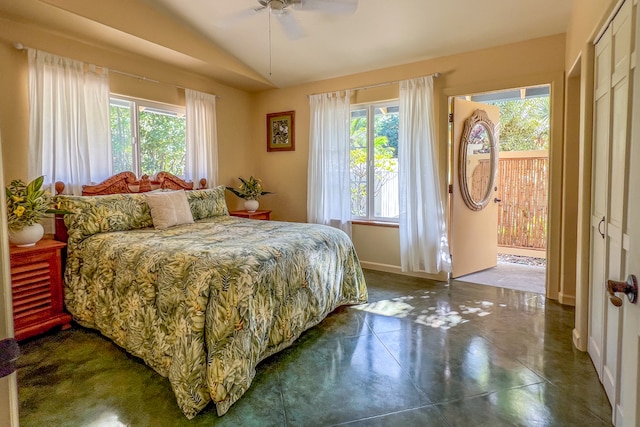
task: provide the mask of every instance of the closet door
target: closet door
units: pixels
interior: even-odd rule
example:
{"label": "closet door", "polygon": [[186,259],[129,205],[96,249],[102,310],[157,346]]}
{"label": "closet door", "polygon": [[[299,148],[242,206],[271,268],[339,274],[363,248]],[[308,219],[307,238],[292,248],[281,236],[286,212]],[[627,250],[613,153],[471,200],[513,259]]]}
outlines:
{"label": "closet door", "polygon": [[592,178],[590,290],[590,315],[588,351],[614,410],[614,421],[619,400],[620,378],[620,365],[622,350],[622,323],[623,307],[616,307],[610,303],[606,289],[606,279],[625,280],[625,261],[629,245],[629,238],[625,231],[627,227],[627,195],[629,166],[628,159],[630,131],[632,76],[632,44],[634,25],[632,0],[628,0],[621,7],[596,45],[595,54],[594,128]]}
{"label": "closet door", "polygon": [[601,285],[605,281],[606,221],[609,186],[608,178],[609,166],[611,91],[611,28],[609,28],[600,39],[595,48],[594,84],[594,123],[592,157],[593,161],[592,170],[591,222],[590,243],[590,292],[588,352],[600,377],[602,379],[604,336],[604,331],[607,303],[602,293],[603,289]]}

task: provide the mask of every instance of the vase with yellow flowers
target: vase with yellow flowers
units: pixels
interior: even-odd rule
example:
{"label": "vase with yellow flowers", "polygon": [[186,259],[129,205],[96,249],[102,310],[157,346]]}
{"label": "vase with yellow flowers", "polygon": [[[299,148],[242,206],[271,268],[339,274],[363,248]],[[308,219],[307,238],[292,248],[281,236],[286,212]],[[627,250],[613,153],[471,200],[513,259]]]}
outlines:
{"label": "vase with yellow flowers", "polygon": [[32,246],[40,240],[44,234],[44,230],[40,222],[47,214],[54,213],[67,213],[53,208],[53,202],[51,194],[47,191],[41,189],[45,177],[41,176],[26,184],[21,180],[13,180],[6,188],[6,198],[8,219],[9,237],[9,241],[19,247]]}
{"label": "vase with yellow flowers", "polygon": [[244,206],[247,211],[254,212],[258,209],[259,205],[258,199],[263,195],[272,194],[271,192],[264,191],[261,180],[252,176],[248,179],[246,179],[239,177],[241,183],[237,188],[231,187],[225,187],[237,196],[245,200]]}

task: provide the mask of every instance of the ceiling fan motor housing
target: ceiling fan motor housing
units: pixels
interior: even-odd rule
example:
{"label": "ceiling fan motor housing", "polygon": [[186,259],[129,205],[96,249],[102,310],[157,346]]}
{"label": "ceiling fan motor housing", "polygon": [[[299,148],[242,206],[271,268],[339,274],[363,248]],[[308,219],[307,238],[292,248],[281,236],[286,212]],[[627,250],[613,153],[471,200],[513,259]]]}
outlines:
{"label": "ceiling fan motor housing", "polygon": [[270,11],[274,11],[279,12],[283,11],[289,4],[287,0],[258,0],[258,1],[263,7],[267,7]]}
{"label": "ceiling fan motor housing", "polygon": [[266,9],[273,13],[287,14],[290,9],[313,11],[319,11],[327,13],[342,14],[350,14],[355,12],[358,6],[358,0],[256,0],[261,6],[253,10],[258,11]]}

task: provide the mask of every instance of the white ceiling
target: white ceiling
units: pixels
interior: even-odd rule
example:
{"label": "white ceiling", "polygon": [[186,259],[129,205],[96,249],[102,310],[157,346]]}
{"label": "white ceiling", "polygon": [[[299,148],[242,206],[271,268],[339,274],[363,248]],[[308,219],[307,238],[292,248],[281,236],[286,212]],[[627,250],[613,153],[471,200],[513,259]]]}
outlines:
{"label": "white ceiling", "polygon": [[[293,9],[291,13],[305,33],[304,37],[294,40],[286,37],[276,18],[272,17],[271,46],[269,42],[269,13],[262,11],[231,22],[229,18],[260,6],[257,0],[0,0],[0,26],[7,20],[25,23],[80,41],[158,60],[207,76],[225,84],[249,91],[288,86],[491,47],[566,32],[573,0],[361,0],[354,14],[336,15]],[[21,40],[11,40],[28,44],[40,40],[27,33]],[[338,2],[352,0],[302,0],[307,1]],[[139,71],[123,69],[134,73]]]}
{"label": "white ceiling", "polygon": [[[269,14],[265,10],[221,26],[236,14],[260,6],[256,0],[145,0],[147,4],[162,11],[185,24],[237,58],[278,87],[287,86],[490,47],[566,32],[573,0],[360,0],[356,12],[350,15],[332,15],[295,9],[291,12],[304,31],[305,37],[295,40],[288,39],[276,19],[272,16],[271,47],[269,43]],[[271,67],[269,60],[269,49],[271,49]]]}

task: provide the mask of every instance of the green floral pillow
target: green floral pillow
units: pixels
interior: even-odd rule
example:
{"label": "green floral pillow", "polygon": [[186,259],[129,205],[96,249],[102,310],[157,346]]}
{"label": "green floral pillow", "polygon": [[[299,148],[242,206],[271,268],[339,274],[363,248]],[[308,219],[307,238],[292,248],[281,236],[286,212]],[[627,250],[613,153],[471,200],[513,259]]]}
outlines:
{"label": "green floral pillow", "polygon": [[148,205],[144,194],[116,194],[101,196],[57,196],[56,200],[59,204],[59,209],[74,212],[64,216],[64,221],[68,230],[69,244],[75,244],[92,235],[103,232],[122,231],[133,229],[151,227],[153,223]]}
{"label": "green floral pillow", "polygon": [[225,186],[219,186],[215,188],[199,190],[187,191],[187,198],[189,202],[194,221],[197,220],[217,216],[229,215],[228,209],[226,204],[225,195]]}

